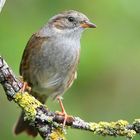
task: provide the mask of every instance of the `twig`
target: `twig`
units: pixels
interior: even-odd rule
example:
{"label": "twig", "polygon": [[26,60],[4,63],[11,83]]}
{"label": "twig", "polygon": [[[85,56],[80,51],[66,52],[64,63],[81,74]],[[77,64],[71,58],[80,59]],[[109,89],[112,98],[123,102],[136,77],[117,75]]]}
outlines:
{"label": "twig", "polygon": [[4,5],[6,1],[7,0],[0,0],[0,12],[1,12]]}
{"label": "twig", "polygon": [[[42,104],[32,96],[27,93],[28,92],[21,93],[20,90],[22,88],[23,84],[20,80],[16,78],[12,71],[2,57],[0,57],[0,82],[2,85],[8,98],[8,99],[12,100],[16,103],[22,108],[25,113],[25,119],[29,120],[31,125],[32,125],[38,129],[38,131],[44,140],[65,140],[63,127],[64,116],[63,116],[56,112],[51,112],[46,106]],[[120,120],[116,122],[101,122],[97,123],[93,122],[86,122],[78,117],[69,116],[67,119],[66,123],[66,127],[69,126],[72,128],[80,129],[83,130],[90,131],[94,134],[96,134],[104,136],[115,136],[113,137],[120,136],[124,136],[128,139],[132,139],[138,132],[140,135],[140,119],[135,120],[132,124],[130,124],[126,121],[124,120]]]}

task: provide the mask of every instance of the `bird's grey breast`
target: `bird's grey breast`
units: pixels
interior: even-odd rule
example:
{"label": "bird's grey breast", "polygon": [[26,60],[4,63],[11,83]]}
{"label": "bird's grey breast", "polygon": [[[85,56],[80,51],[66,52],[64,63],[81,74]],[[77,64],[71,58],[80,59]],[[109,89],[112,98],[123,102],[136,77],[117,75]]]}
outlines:
{"label": "bird's grey breast", "polygon": [[75,71],[78,63],[79,55],[80,44],[80,40],[73,40],[63,37],[65,38],[61,38],[61,40],[58,38],[50,38],[43,43],[41,49],[42,49],[41,51],[43,52],[41,57],[38,60],[40,64],[39,65],[37,77],[38,81],[40,87],[45,89],[46,88],[64,88],[65,85]]}

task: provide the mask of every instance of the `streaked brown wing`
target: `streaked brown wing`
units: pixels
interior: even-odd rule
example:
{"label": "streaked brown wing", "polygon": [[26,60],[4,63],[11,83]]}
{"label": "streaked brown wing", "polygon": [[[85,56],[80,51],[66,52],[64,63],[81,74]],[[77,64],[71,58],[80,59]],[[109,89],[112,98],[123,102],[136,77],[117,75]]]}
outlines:
{"label": "streaked brown wing", "polygon": [[23,79],[28,82],[30,83],[29,74],[32,73],[27,71],[30,71],[30,60],[31,56],[35,54],[35,52],[37,53],[39,49],[39,47],[41,47],[43,42],[47,40],[49,38],[47,37],[41,37],[36,34],[33,34],[27,44],[24,50],[20,65],[20,75],[23,76]]}

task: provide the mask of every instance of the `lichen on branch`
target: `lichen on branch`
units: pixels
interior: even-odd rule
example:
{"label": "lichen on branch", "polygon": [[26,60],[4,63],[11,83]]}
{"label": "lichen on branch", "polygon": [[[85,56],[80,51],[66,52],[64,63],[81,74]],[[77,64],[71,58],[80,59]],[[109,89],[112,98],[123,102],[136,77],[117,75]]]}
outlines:
{"label": "lichen on branch", "polygon": [[[41,136],[44,140],[64,140],[65,138],[65,132],[63,128],[63,126],[64,116],[57,112],[53,112],[48,109],[46,105],[44,105],[27,92],[21,92],[21,90],[20,90],[23,86],[23,81],[21,81],[17,78],[16,77],[3,58],[0,55],[0,82],[4,89],[6,95],[10,101],[12,100],[21,107],[25,114],[25,120],[26,118],[29,122],[30,120],[30,125],[36,127]],[[125,137],[128,139],[132,139],[137,133],[140,134],[140,119],[137,119],[131,124],[124,120],[120,120],[115,122],[104,122],[102,121],[98,123],[92,122],[87,122],[79,118],[80,117],[69,116],[66,121],[66,123],[65,130],[69,127],[83,130],[90,131],[91,133],[103,136],[115,136],[113,137],[121,136]]]}
{"label": "lichen on branch", "polygon": [[31,96],[26,92],[22,93],[18,92],[19,93],[16,93],[14,97],[13,96],[15,102],[24,110],[26,118],[29,120],[34,119],[36,114],[37,114],[36,111],[36,109],[42,105],[41,103],[32,96]]}
{"label": "lichen on branch", "polygon": [[130,139],[131,139],[135,136],[136,132],[133,130],[127,128],[127,127],[129,124],[127,121],[123,120],[119,120],[116,122],[109,122],[111,123],[107,122],[102,122],[102,121],[98,123],[91,123],[91,129],[97,134],[104,136],[116,136],[114,137],[119,136],[124,136]]}

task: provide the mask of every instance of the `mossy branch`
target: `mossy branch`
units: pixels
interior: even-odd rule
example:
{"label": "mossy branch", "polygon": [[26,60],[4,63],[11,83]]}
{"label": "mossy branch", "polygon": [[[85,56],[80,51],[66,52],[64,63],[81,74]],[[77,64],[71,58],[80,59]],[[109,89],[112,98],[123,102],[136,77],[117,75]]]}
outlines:
{"label": "mossy branch", "polygon": [[[20,92],[21,87],[22,89],[23,83],[17,78],[16,78],[12,71],[2,57],[0,55],[0,82],[2,85],[9,100],[12,100],[20,106],[25,113],[25,119],[29,120],[31,125],[37,128],[39,132],[43,139],[48,140],[64,140],[65,138],[65,132],[63,129],[63,124],[64,116],[63,116],[56,112],[52,112],[48,109],[46,105],[44,105],[32,96],[26,92]],[[84,130],[89,131],[94,134],[96,134],[104,136],[115,136],[113,137],[119,136],[123,136],[127,138],[128,139],[132,139],[138,132],[140,135],[140,119],[135,120],[132,124],[130,124],[126,121],[125,120],[121,120],[114,122],[101,122],[97,123],[93,122],[87,122],[77,117],[75,117],[71,116],[67,118],[65,130],[68,127]]]}

